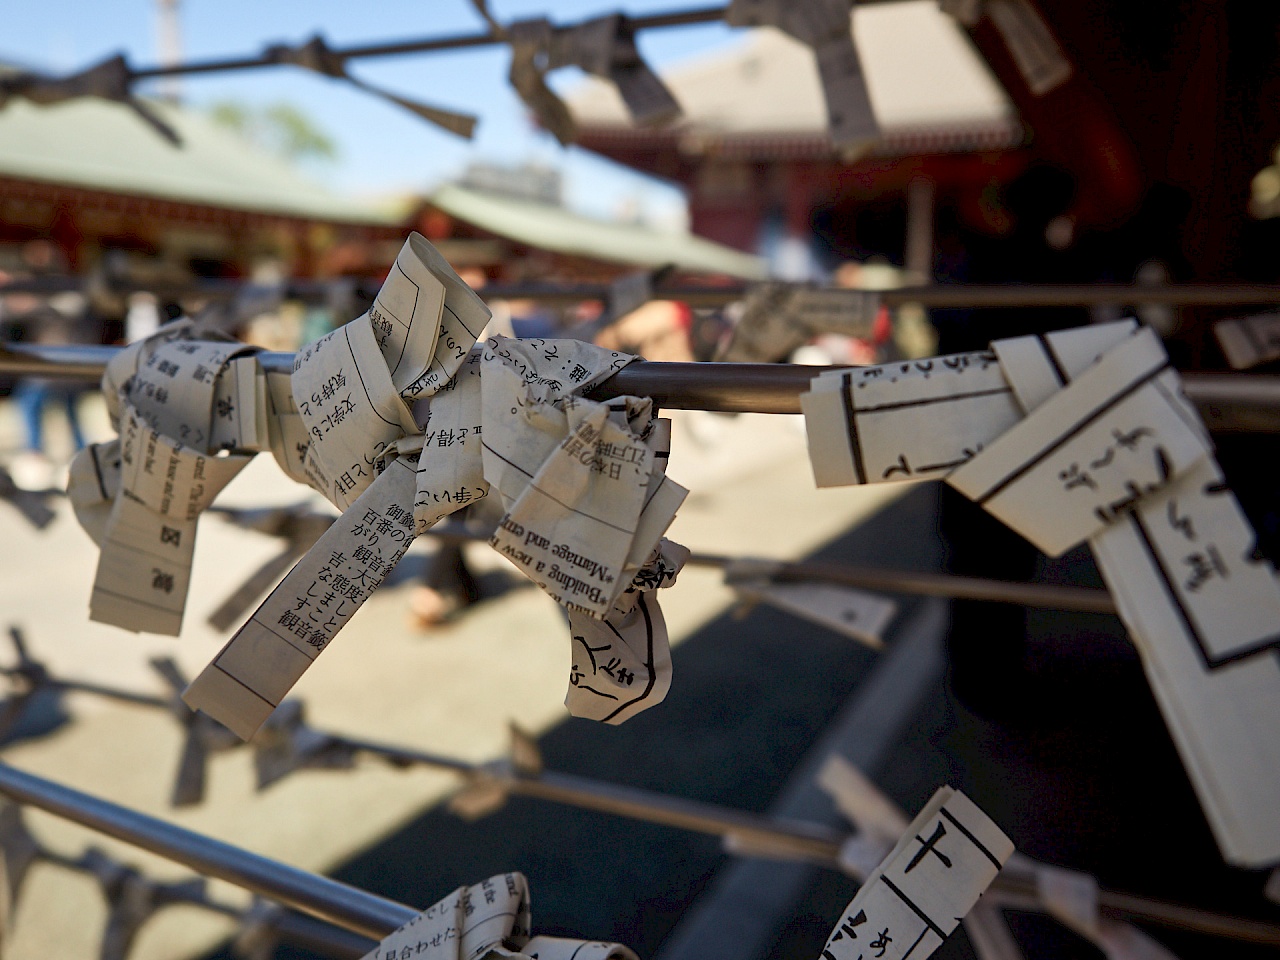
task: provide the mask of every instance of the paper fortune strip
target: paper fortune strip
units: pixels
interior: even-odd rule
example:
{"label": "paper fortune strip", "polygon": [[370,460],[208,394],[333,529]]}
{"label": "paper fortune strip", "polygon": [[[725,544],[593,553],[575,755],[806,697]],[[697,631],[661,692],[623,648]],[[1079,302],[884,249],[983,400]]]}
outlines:
{"label": "paper fortune strip", "polygon": [[264,374],[251,349],[187,320],[113,357],[102,380],[109,413],[121,436],[85,450],[72,465],[70,494],[78,519],[103,550],[90,610],[95,619],[133,629],[177,634],[185,604],[197,517],[258,450],[269,448],[288,475],[310,484],[343,511],[182,695],[183,700],[248,739],[397,563],[415,536],[450,514],[495,492],[505,512],[491,544],[568,611],[575,645],[567,704],[573,714],[617,723],[662,700],[671,682],[668,638],[661,612],[648,593],[673,582],[688,552],[662,538],[687,492],[665,477],[671,429],[646,398],[622,397],[604,404],[584,399],[584,393],[636,358],[573,340],[476,340],[490,317],[489,310],[425,239],[413,233],[405,244],[369,311],[298,353],[292,375]]}
{"label": "paper fortune strip", "polygon": [[948,476],[948,482],[1028,539],[1049,556],[1057,556],[1101,530],[1147,496],[1165,486],[1210,455],[1202,433],[1184,420],[1185,412],[1174,398],[1178,383],[1155,333],[1145,328],[1112,349],[1070,384],[988,445],[983,452]]}
{"label": "paper fortune strip", "polygon": [[728,362],[777,362],[785,359],[795,350],[817,335],[825,333],[838,333],[867,339],[872,338],[880,304],[878,291],[820,288],[788,283],[768,282],[752,285],[744,301],[743,313],[733,330],[731,339],[718,359]]}
{"label": "paper fortune strip", "polygon": [[[945,477],[1049,553],[1087,539],[1144,663],[1149,681],[1224,856],[1231,863],[1256,867],[1280,862],[1280,822],[1273,802],[1280,788],[1280,678],[1280,587],[1269,564],[1256,560],[1254,534],[1210,453],[1208,436],[1153,335],[1129,321],[996,342],[991,352],[1005,386],[983,385],[1010,405],[981,410],[981,390],[963,390],[955,369],[923,387],[909,364],[824,373],[803,401],[815,474],[820,485],[931,475]],[[941,468],[928,472],[914,468],[925,456]],[[949,429],[940,431],[928,415],[939,410]],[[898,447],[902,470],[885,467]],[[896,416],[895,437],[878,420]]]}
{"label": "paper fortune strip", "polygon": [[567,704],[573,714],[616,723],[662,700],[671,682],[668,639],[661,611],[645,594],[673,581],[688,552],[661,539],[686,493],[665,477],[670,424],[655,417],[651,401],[631,397],[598,404],[581,395],[635,358],[572,340],[494,340],[474,344],[489,312],[426,241],[414,234],[406,244],[370,311],[299,354],[291,380],[292,408],[270,379],[262,391],[272,408],[271,446],[279,458],[344,510],[183,695],[187,703],[212,715],[245,739],[251,736],[396,564],[414,537],[453,512],[495,493],[505,511],[490,544],[568,611],[575,645]]}
{"label": "paper fortune strip", "polygon": [[[1103,528],[1089,540],[1095,557],[1144,664],[1148,679],[1226,861],[1256,867],[1280,861],[1280,819],[1275,816],[1275,797],[1280,796],[1280,740],[1273,735],[1280,726],[1280,660],[1274,652],[1280,641],[1280,587],[1269,564],[1254,559],[1254,532],[1211,457],[1206,457],[1177,481],[1138,501],[1121,520]],[[1091,367],[1087,353],[1062,349],[1074,330],[1050,335],[1040,347],[1042,354],[1055,353],[1062,384],[1076,384]],[[1036,376],[1031,362],[1008,367],[1011,381],[1030,407],[1043,398],[1045,378]],[[1131,324],[1114,324],[1092,330],[1091,337],[1108,336],[1118,345],[1130,336]],[[1174,397],[1184,413],[1189,407],[1183,398]]]}
{"label": "paper fortune strip", "polygon": [[131,630],[176,635],[180,632],[190,577],[198,516],[251,459],[252,454],[216,454],[259,439],[265,425],[258,401],[260,397],[252,348],[238,342],[198,340],[201,331],[188,321],[165,327],[158,335],[116,354],[102,377],[109,415],[120,434],[119,440],[89,447],[79,453],[72,465],[68,492],[78,517],[102,549],[90,605],[90,618]]}
{"label": "paper fortune strip", "polygon": [[867,956],[886,960],[921,960],[936,950],[975,904],[1013,852],[1013,844],[985,814],[963,794],[944,785],[911,824],[885,860],[868,876],[828,939],[819,960],[858,960]]}
{"label": "paper fortune strip", "polygon": [[618,944],[547,937],[532,937],[530,903],[527,880],[520,872],[494,876],[475,885],[460,888],[422,912],[382,941],[379,946],[365,955],[363,960],[387,960],[411,957],[423,960],[481,960],[485,958],[513,958],[517,960],[638,960],[630,949]]}
{"label": "paper fortune strip", "polygon": [[1269,313],[1221,321],[1214,325],[1213,331],[1230,365],[1235,369],[1246,369],[1280,357],[1280,313]]}
{"label": "paper fortune strip", "polygon": [[820,374],[801,398],[815,480],[819,487],[897,481],[940,479],[971,458],[1021,419],[1020,411],[993,352],[987,351],[890,364],[835,370]]}
{"label": "paper fortune strip", "polygon": [[834,145],[844,151],[861,151],[878,139],[880,134],[852,31],[852,3],[848,0],[733,0],[726,11],[725,22],[735,26],[772,26],[792,36],[813,49],[823,89],[828,115],[829,132]]}

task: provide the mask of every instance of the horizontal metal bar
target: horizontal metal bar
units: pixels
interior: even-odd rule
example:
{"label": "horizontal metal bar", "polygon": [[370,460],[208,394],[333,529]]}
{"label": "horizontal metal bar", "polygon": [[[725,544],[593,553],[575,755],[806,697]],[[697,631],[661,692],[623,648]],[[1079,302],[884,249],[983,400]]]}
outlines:
{"label": "horizontal metal bar", "polygon": [[925,286],[909,287],[880,291],[880,299],[887,306],[896,306],[911,303],[930,308],[1016,308],[1081,307],[1111,305],[1135,306],[1156,304],[1191,306],[1280,305],[1280,284],[1193,284],[1159,285],[1101,283],[1052,285],[1016,284],[981,285],[939,283]]}
{"label": "horizontal metal bar", "polygon": [[119,348],[110,346],[88,345],[69,345],[51,346],[27,344],[0,345],[0,375],[17,376],[38,376],[52,378],[95,382],[100,380],[107,364]]}
{"label": "horizontal metal bar", "polygon": [[[1245,942],[1280,947],[1280,927],[1266,922],[1212,912],[1198,908],[1100,888],[1097,893],[1098,911],[1103,918],[1120,921],[1147,923]],[[1034,875],[1007,864],[990,889],[997,895],[994,899],[997,906],[1032,912],[1044,912],[1045,908]]]}
{"label": "horizontal metal bar", "polygon": [[[933,309],[956,308],[1021,308],[1162,305],[1193,306],[1280,306],[1280,284],[1209,284],[1189,285],[1095,284],[1046,285],[1026,284],[998,284],[988,285],[940,283],[875,291],[881,302],[890,308],[911,304]],[[526,299],[543,303],[565,305],[588,300],[607,300],[611,292],[608,284],[559,285],[540,283],[491,284],[477,291],[487,299]],[[680,300],[696,307],[720,306],[744,298],[750,287],[736,283],[727,285],[659,285],[653,289],[654,298]],[[846,289],[851,301],[865,297],[868,290]],[[838,288],[826,291],[838,295]]]}
{"label": "horizontal metal bar", "polygon": [[[588,395],[598,399],[627,395],[652,397],[660,407],[671,409],[697,409],[719,412],[750,412],[776,414],[800,414],[800,395],[808,390],[812,378],[829,368],[784,364],[677,363],[638,361],[628,365]],[[1220,432],[1280,433],[1280,378],[1264,375],[1200,373],[1183,373],[1183,387],[1211,430]],[[117,347],[90,345],[54,346],[15,344],[0,348],[0,375],[33,376],[91,381],[98,380]],[[258,355],[263,367],[270,371],[291,372],[293,354],[266,352]]]}
{"label": "horizontal metal bar", "polygon": [[19,804],[31,806],[180,863],[203,875],[218,878],[348,930],[379,940],[417,915],[412,908],[331,879],[262,856],[30,774],[0,762],[0,792]]}
{"label": "horizontal metal bar", "polygon": [[[344,60],[426,53],[473,48],[502,44],[502,40],[487,30],[482,33],[435,37],[334,48],[331,52]],[[233,71],[283,65],[277,60],[261,55],[188,62],[180,64],[132,69],[131,76],[136,79]],[[672,27],[721,22],[726,8],[721,6],[683,10],[630,18],[631,27],[638,30]],[[557,29],[565,29],[565,25],[556,25]]]}
{"label": "horizontal metal bar", "polygon": [[509,784],[512,792],[575,807],[724,838],[741,838],[802,860],[812,861],[833,869],[839,869],[839,851],[846,834],[815,823],[778,820],[688,799],[556,773],[547,772],[537,776],[518,776]]}
{"label": "horizontal metal bar", "polygon": [[[880,301],[891,307],[912,304],[934,309],[1021,308],[1163,305],[1178,306],[1280,306],[1280,284],[1187,284],[1165,285],[1121,284],[993,284],[989,285],[938,283],[876,291]],[[271,286],[240,280],[204,278],[181,282],[136,282],[114,277],[94,278],[84,275],[45,275],[0,283],[0,294],[17,293],[45,294],[90,290],[96,284],[116,294],[145,291],[164,296],[227,299],[252,289],[269,290]],[[608,301],[613,290],[608,283],[582,283],[566,284],[524,282],[489,284],[476,290],[485,300],[530,300],[545,304],[565,306],[592,300]],[[751,287],[735,281],[728,284],[658,284],[653,291],[654,298],[684,301],[694,307],[717,307],[742,299]],[[277,288],[285,299],[318,299],[327,296],[334,287],[333,281],[301,279],[286,280]],[[373,297],[379,285],[373,277],[355,280],[355,289]],[[851,302],[865,297],[867,290],[845,289]],[[841,287],[826,291],[838,295]]]}

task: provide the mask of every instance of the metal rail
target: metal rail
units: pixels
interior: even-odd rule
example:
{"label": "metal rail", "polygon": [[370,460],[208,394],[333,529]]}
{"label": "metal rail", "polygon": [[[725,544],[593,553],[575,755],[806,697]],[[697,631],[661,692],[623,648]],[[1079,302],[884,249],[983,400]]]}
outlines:
{"label": "metal rail", "polygon": [[[686,565],[725,569],[731,577],[736,568],[743,576],[761,577],[778,582],[824,582],[879,592],[1003,603],[1062,611],[1105,614],[1116,614],[1114,599],[1106,589],[1057,584],[1010,581],[943,573],[876,568],[814,561],[785,561],[754,557],[732,557],[723,555],[692,553]],[[452,543],[488,542],[488,537],[470,532],[461,525],[444,524],[427,530],[420,535]]]}
{"label": "metal rail", "polygon": [[[774,562],[747,558],[745,564],[758,564],[761,575],[780,582],[826,582],[872,591],[1004,603],[1063,611],[1109,614],[1116,614],[1115,601],[1105,589],[1053,584],[1007,581],[941,573],[882,569],[812,561]],[[711,566],[729,569],[745,562],[742,558],[693,553],[686,562],[691,565]]]}
{"label": "metal rail", "polygon": [[[882,303],[890,307],[913,304],[929,308],[1021,308],[1162,305],[1187,306],[1280,306],[1280,284],[1200,284],[1190,285],[1094,284],[1037,285],[1033,284],[980,285],[939,283],[874,291]],[[606,284],[566,285],[526,283],[487,285],[476,292],[486,299],[527,299],[544,303],[564,305],[590,300],[608,300],[612,288]],[[680,300],[694,307],[717,307],[743,298],[751,288],[738,283],[725,285],[656,285],[653,291],[654,298]],[[868,290],[847,289],[850,300],[866,297]]]}
{"label": "metal rail", "polygon": [[0,792],[19,804],[31,806],[182,864],[203,875],[218,878],[345,929],[379,940],[417,915],[412,908],[340,882],[259,855],[30,774],[0,762]]}
{"label": "metal rail", "polygon": [[[294,868],[18,770],[0,762],[0,792],[16,802],[38,808],[188,866],[199,873],[224,880],[350,931],[380,939],[416,915],[411,908],[316,874]],[[525,773],[512,768],[498,772],[484,766],[412,749],[324,734],[349,747],[374,754],[398,766],[423,765],[469,775],[495,775],[503,788],[510,792],[630,818],[743,841],[760,853],[807,860],[838,870],[842,833],[822,824],[776,820],[711,804],[556,773]],[[1146,922],[1267,945],[1280,945],[1280,926],[1104,889],[1099,891],[1099,913],[1111,919]],[[1007,898],[1026,900],[1025,909],[1042,910],[1033,879],[1010,865],[992,885]]]}
{"label": "metal rail", "polygon": [[[344,60],[416,54],[496,45],[504,42],[489,31],[481,33],[425,38],[333,48],[333,53]],[[279,61],[264,55],[194,61],[178,64],[132,69],[131,76],[136,80],[158,77],[200,74],[251,69],[280,65]],[[722,22],[725,10],[724,5],[675,11],[653,15],[632,17],[630,21],[633,28],[640,30]]]}
{"label": "metal rail", "polygon": [[[939,283],[874,291],[882,303],[891,307],[913,304],[936,309],[1021,308],[1161,305],[1199,307],[1280,305],[1280,284],[1188,284],[1166,285],[1120,284],[967,284]],[[277,291],[286,299],[321,299],[334,289],[334,281],[290,278],[277,286],[230,279],[196,279],[180,282],[157,281],[142,283],[111,277],[94,278],[78,275],[56,275],[16,279],[0,285],[0,295],[18,293],[45,295],[70,291],[88,291],[97,287],[116,294],[146,291],[165,296],[224,300],[248,291]],[[553,305],[570,305],[590,300],[608,301],[613,291],[608,283],[583,283],[565,284],[527,282],[487,284],[476,292],[486,300],[530,300]],[[717,307],[739,300],[750,292],[750,285],[737,282],[722,284],[655,284],[653,297],[683,301],[694,307]],[[375,296],[380,283],[374,277],[346,281],[359,293]],[[851,301],[865,297],[869,291],[846,289]]]}
{"label": "metal rail", "polygon": [[[634,361],[588,395],[600,400],[621,395],[649,396],[666,409],[697,409],[717,412],[785,414],[800,414],[800,395],[808,390],[811,379],[827,368],[782,364],[677,363]],[[1223,432],[1280,433],[1280,378],[1265,375],[1184,373],[1182,384],[1211,430]],[[45,377],[96,382],[119,347],[79,345],[59,346],[15,344],[0,348],[0,375]],[[293,354],[265,352],[258,355],[264,369],[275,372],[291,372]]]}

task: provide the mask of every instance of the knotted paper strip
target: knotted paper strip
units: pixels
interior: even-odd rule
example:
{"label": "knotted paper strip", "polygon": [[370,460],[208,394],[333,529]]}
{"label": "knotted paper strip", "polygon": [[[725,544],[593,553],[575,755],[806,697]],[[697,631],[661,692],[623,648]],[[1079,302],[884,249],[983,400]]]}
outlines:
{"label": "knotted paper strip", "polygon": [[[1280,824],[1275,816],[1274,798],[1280,794],[1280,743],[1270,732],[1280,728],[1280,663],[1273,651],[1280,642],[1280,587],[1269,564],[1256,558],[1254,533],[1211,456],[1172,484],[1139,501],[1123,518],[1099,531],[1089,544],[1144,664],[1148,679],[1226,860],[1257,867],[1280,861]],[[1131,323],[1088,329],[1089,349],[1071,349],[1082,330],[995,344],[998,353],[1022,356],[1023,362],[1007,367],[1012,386],[1028,408],[1048,402],[1049,379],[1043,370],[1056,367],[1059,386],[1079,383],[1098,353],[1123,343],[1130,335]],[[1169,398],[1185,418],[1195,417],[1190,405],[1179,391]]]}
{"label": "knotted paper strip", "polygon": [[[1140,501],[1120,520],[1097,533],[1089,544],[1146,669],[1147,677],[1224,856],[1232,863],[1262,865],[1280,860],[1280,827],[1274,816],[1274,798],[1280,790],[1280,745],[1268,732],[1280,725],[1280,661],[1266,652],[1280,641],[1280,590],[1269,564],[1254,559],[1254,532],[1210,456],[1174,483]],[[1077,383],[1099,353],[1124,342],[1134,325],[1110,324],[1088,329],[1089,348],[1073,349],[1086,330],[996,343],[1000,355],[1020,358],[1006,368],[1020,400],[1030,411],[1064,383]],[[1180,391],[1170,398],[1186,420],[1195,415]]]}
{"label": "knotted paper strip", "polygon": [[940,479],[971,458],[1021,419],[1021,414],[994,352],[986,351],[874,366],[834,370],[820,374],[801,397],[816,485],[822,487],[881,482]]}
{"label": "knotted paper strip", "polygon": [[121,470],[120,489],[109,514],[90,603],[90,619],[131,630],[173,635],[179,635],[188,591],[198,516],[252,458],[248,456],[213,457],[173,442],[170,438],[149,429],[133,407],[128,407],[121,425],[120,458]]}
{"label": "knotted paper strip", "polygon": [[553,134],[563,146],[576,140],[577,127],[565,103],[547,86],[546,73],[571,65],[613,83],[632,118],[643,127],[667,123],[679,117],[680,109],[673,96],[639,54],[631,21],[625,14],[615,13],[570,26],[556,28],[545,18],[522,20],[503,26],[492,16],[484,0],[473,0],[473,5],[489,25],[495,36],[511,44],[512,53],[509,80],[526,105],[532,110],[540,125]]}
{"label": "knotted paper strip", "polygon": [[1049,27],[1029,0],[986,0],[985,6],[986,12],[1001,35],[1021,75],[1034,95],[1041,96],[1053,90],[1070,78],[1072,67]]}
{"label": "knotted paper strip", "polygon": [[1133,925],[1101,918],[1098,911],[1098,883],[1093,876],[1076,871],[1035,863],[1036,888],[1041,903],[1050,915],[1098,948],[1108,960],[1178,960],[1174,954]]}
{"label": "knotted paper strip", "polygon": [[1164,487],[1210,455],[1202,433],[1186,423],[1182,409],[1170,396],[1178,390],[1176,376],[1155,333],[1145,328],[1112,349],[1071,383],[948,477],[948,482],[1051,556],[1057,556],[1101,530],[1144,498]]}
{"label": "knotted paper strip", "polygon": [[[1045,548],[1059,549],[1086,535],[1144,665],[1148,679],[1227,862],[1256,867],[1280,862],[1280,821],[1274,815],[1274,798],[1280,795],[1280,741],[1269,733],[1280,728],[1280,662],[1272,652],[1280,645],[1280,590],[1270,565],[1256,558],[1254,533],[1208,450],[1208,434],[1150,336],[1128,321],[993,343],[1018,418],[1028,412],[1020,443],[1060,452],[1073,442],[1058,418],[1070,394],[1112,441],[1045,474],[1037,491],[1025,494],[1023,514],[1004,512],[1020,531]],[[855,401],[850,404],[851,431],[837,413],[845,397],[858,397],[857,390],[831,390],[830,382],[861,371],[823,373],[804,400],[815,476],[841,482],[863,482],[854,465],[863,418]],[[983,444],[949,479],[973,492],[991,489],[973,480],[985,456],[1007,457],[1005,412],[993,412],[988,421],[954,423],[966,442]],[[1118,497],[1104,492],[1101,471],[1115,469],[1131,454],[1148,472],[1141,478],[1125,472]],[[920,430],[941,457],[953,454],[957,440],[933,433],[925,419],[899,423],[904,435]],[[1115,415],[1135,395],[1143,393],[1154,420],[1126,421]],[[1065,524],[1063,498],[1069,493],[1093,497],[1094,516],[1079,510]],[[1034,438],[1029,426],[1046,411],[1044,437]]]}
{"label": "knotted paper strip", "polygon": [[798,284],[770,282],[752,285],[745,298],[742,316],[734,327],[731,340],[717,359],[727,362],[777,362],[785,359],[815,336],[825,333],[836,333],[864,339],[872,338],[880,305],[879,294],[874,291],[812,287]]}
{"label": "knotted paper strip", "polygon": [[414,538],[411,505],[415,494],[416,469],[412,458],[397,458],[318,540],[182,695],[187,705],[213,716],[245,740],[249,740],[315,659],[391,571]]}
{"label": "knotted paper strip", "polygon": [[0,80],[0,107],[4,106],[11,96],[23,96],[35,104],[52,105],[83,97],[94,97],[123,104],[129,107],[157,133],[175,147],[181,146],[181,138],[149,102],[134,95],[132,88],[135,79],[134,72],[123,55],[116,54],[80,72],[66,76],[56,77],[30,72],[9,73]]}
{"label": "knotted paper strip", "polygon": [[[617,723],[663,698],[671,680],[668,641],[661,613],[643,594],[673,581],[688,552],[661,539],[686,492],[665,477],[670,425],[655,417],[651,401],[628,397],[598,404],[580,395],[635,358],[572,340],[493,340],[476,347],[475,336],[489,312],[425,241],[413,235],[369,312],[299,354],[290,385],[297,419],[269,378],[263,392],[272,409],[266,420],[273,452],[344,511],[188,689],[184,698],[248,739],[402,556],[413,538],[450,514],[497,491],[505,512],[490,543],[569,612],[572,631],[593,655],[590,688],[577,682],[586,674],[575,658],[567,703],[572,713]],[[297,424],[306,428],[306,449],[297,449]]]}
{"label": "knotted paper strip", "polygon": [[507,510],[490,543],[569,611],[574,654],[566,703],[572,714],[617,723],[662,700],[670,685],[669,641],[660,608],[642,594],[672,583],[688,554],[682,547],[658,544],[687,492],[664,476],[670,443],[669,422],[653,419],[650,401],[623,397],[604,405],[563,393],[565,378],[579,390],[612,374],[626,356],[574,341],[497,341],[486,355],[482,391],[486,430],[483,442],[484,469]]}
{"label": "knotted paper strip", "polygon": [[852,34],[852,5],[850,0],[733,0],[725,13],[726,22],[735,26],[773,26],[813,48],[823,89],[828,115],[829,132],[834,145],[847,153],[864,151],[879,138],[880,132],[869,97],[866,80]]}
{"label": "knotted paper strip", "polygon": [[331,49],[323,37],[317,34],[304,44],[296,46],[275,43],[267,48],[265,56],[274,62],[292,64],[332,78],[343,80],[373,96],[394,103],[442,129],[468,139],[472,136],[476,122],[476,117],[436,107],[368,83],[352,75],[347,69],[347,58]]}
{"label": "knotted paper strip", "polygon": [[419,432],[408,403],[437,393],[461,367],[490,312],[425,239],[414,233],[406,242],[369,311],[310,346],[297,356],[289,388],[308,446],[300,452],[297,426],[276,382],[266,385],[272,404],[272,447],[282,465],[299,464],[308,482],[345,512],[305,555],[183,695],[188,704],[211,715],[248,740],[311,663],[397,563],[415,535],[412,505],[416,498],[417,457],[399,458],[396,443]]}
{"label": "knotted paper strip", "polygon": [[1214,324],[1213,331],[1231,367],[1238,370],[1245,369],[1280,358],[1280,313],[1269,313],[1221,321]]}
{"label": "knotted paper strip", "polygon": [[994,879],[1013,850],[1013,844],[984,813],[961,793],[945,786],[938,790],[885,859],[864,882],[826,943],[820,960],[858,960],[866,955],[896,960],[925,958],[941,945]]}
{"label": "knotted paper strip", "polygon": [[[1177,960],[1157,943],[1129,925],[1101,919],[1098,914],[1098,890],[1096,880],[1089,875],[1042,864],[1015,852],[1005,861],[1004,872],[1035,884],[1041,905],[1050,914],[1103,950],[1110,960]],[[827,757],[818,775],[819,785],[829,794],[842,814],[853,823],[859,832],[841,845],[840,862],[848,874],[867,879],[904,834],[909,835],[906,816],[870,779],[837,753]],[[1001,913],[1002,895],[994,891],[992,896],[982,900],[964,917],[965,929],[982,960],[1023,960]],[[1018,901],[1017,907],[1025,909],[1025,902]]]}
{"label": "knotted paper strip", "polygon": [[494,876],[470,887],[462,887],[418,915],[382,941],[379,946],[365,955],[363,960],[397,960],[410,957],[423,960],[483,960],[487,958],[514,958],[518,960],[637,960],[636,955],[626,947],[616,944],[531,936],[531,914],[527,880],[520,872]]}
{"label": "knotted paper strip", "polygon": [[983,901],[975,905],[963,920],[965,932],[980,960],[1026,960],[1019,948],[999,907],[994,904]]}
{"label": "knotted paper strip", "polygon": [[408,404],[433,394],[453,378],[492,314],[423,237],[410,235],[368,313],[338,329],[302,351],[295,360],[291,390],[310,439],[304,467],[311,485],[344,511],[373,481],[373,461],[393,440],[419,432]]}
{"label": "knotted paper strip", "polygon": [[644,61],[637,48],[634,28],[626,14],[615,13],[592,19],[552,34],[546,53],[547,70],[574,66],[614,84],[632,119],[640,126],[654,126],[671,122],[680,116],[680,107],[666,86]]}
{"label": "knotted paper strip", "polygon": [[837,584],[810,582],[777,582],[764,577],[738,579],[731,577],[732,569],[727,572],[727,582],[740,596],[753,603],[763,602],[796,616],[850,637],[874,649],[883,648],[883,633],[896,614],[898,606],[891,600],[879,595]]}
{"label": "knotted paper strip", "polygon": [[120,435],[119,440],[86,448],[73,460],[68,491],[78,518],[102,549],[89,610],[91,619],[131,630],[176,635],[180,632],[190,576],[198,516],[251,459],[252,453],[226,453],[233,449],[254,450],[266,435],[264,396],[252,347],[233,341],[196,339],[209,333],[186,321],[165,326],[157,335],[116,354],[103,376],[103,389],[110,416]]}

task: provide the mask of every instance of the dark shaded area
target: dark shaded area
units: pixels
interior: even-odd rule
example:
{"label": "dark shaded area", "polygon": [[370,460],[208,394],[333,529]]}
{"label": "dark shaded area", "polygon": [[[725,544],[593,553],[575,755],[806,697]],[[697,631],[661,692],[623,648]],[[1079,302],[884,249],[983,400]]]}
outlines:
{"label": "dark shaded area", "polygon": [[[1116,618],[974,604],[950,640],[967,654],[912,722],[879,783],[907,811],[916,811],[943,782],[966,791],[1033,857],[1095,873],[1108,888],[1280,923],[1280,911],[1261,897],[1265,875],[1223,865],[1132,648]],[[540,740],[548,768],[755,811],[764,811],[834,714],[864,678],[874,656],[856,644],[761,606],[743,621],[719,617],[675,649],[675,685],[665,704],[617,728],[569,719]],[[727,861],[713,838],[515,797],[500,813],[470,825],[435,808],[335,872],[342,880],[412,905],[426,906],[456,887],[504,870],[520,869],[530,877],[538,932],[615,939],[652,958],[693,901]],[[930,570],[937,561],[936,486],[927,485],[814,555],[825,560]],[[816,957],[836,917],[857,889],[849,878],[822,870],[769,953],[779,960]],[[1093,959],[1101,954],[1056,923],[1037,916],[1009,915],[1028,960]],[[1160,928],[1148,928],[1179,956],[1258,960],[1276,951]],[[1101,582],[1086,550],[1079,549],[1057,560],[1033,559],[1031,574],[1045,581],[1097,586]],[[976,713],[954,694],[957,671],[986,669],[993,675]],[[974,957],[966,937],[958,933],[934,955],[942,960]],[[1001,635],[986,628],[1005,619],[1022,622],[1026,633]],[[300,959],[314,955],[284,948],[277,956]]]}
{"label": "dark shaded area", "polygon": [[[916,718],[878,784],[906,810],[915,812],[943,782],[962,790],[999,823],[1020,851],[1043,861],[1094,873],[1105,888],[1280,923],[1280,910],[1262,896],[1266,872],[1232,869],[1223,863],[1135,654],[1117,618],[1028,610],[1026,637],[1015,667],[989,660],[1008,686],[1005,701],[994,695],[982,704],[999,719],[985,718],[967,708],[954,693],[956,668]],[[825,871],[809,890],[804,908],[779,936],[770,957],[817,957],[834,918],[857,890],[853,881]],[[1045,917],[1010,913],[1011,926],[1028,960],[1092,960],[1102,955],[1091,945]],[[1277,956],[1277,950],[1151,926],[1143,928],[1184,960],[1202,957],[1251,960]],[[1081,548],[1056,561],[1040,560],[1039,580],[1095,586],[1101,581],[1088,553]],[[969,960],[975,956],[965,937],[958,932],[932,956],[941,960]],[[951,636],[951,643],[975,651],[984,643],[979,623],[975,635]]]}
{"label": "dark shaded area", "polygon": [[[754,811],[765,811],[801,758],[875,662],[875,654],[855,642],[761,605],[744,620],[718,617],[674,649],[674,687],[663,704],[617,727],[569,718],[539,740],[547,768]],[[433,809],[333,873],[338,879],[409,904],[425,907],[457,887],[512,868],[530,877],[535,929],[541,933],[616,939],[650,958],[690,904],[726,860],[715,838],[515,797],[501,812],[469,824],[442,809]],[[935,488],[922,487],[812,556],[823,560],[932,569],[937,546],[934,518]],[[282,949],[279,957],[300,958],[315,955]]]}

